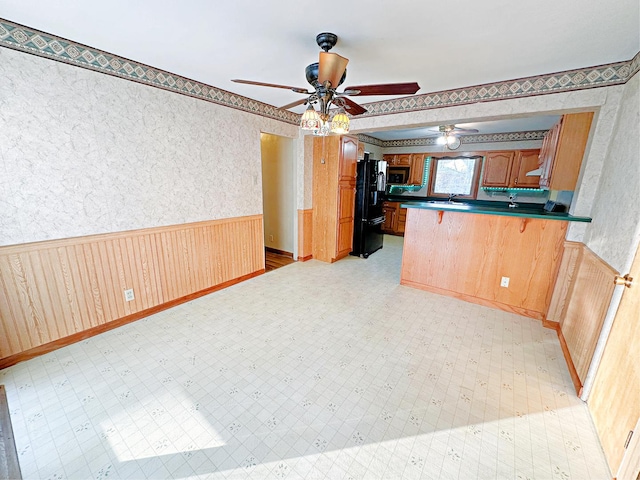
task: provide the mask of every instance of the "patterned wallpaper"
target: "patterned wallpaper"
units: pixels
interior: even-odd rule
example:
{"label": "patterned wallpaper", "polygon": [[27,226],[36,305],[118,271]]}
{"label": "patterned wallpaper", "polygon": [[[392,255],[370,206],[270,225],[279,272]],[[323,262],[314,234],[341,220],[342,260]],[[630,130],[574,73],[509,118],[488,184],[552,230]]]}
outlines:
{"label": "patterned wallpaper", "polygon": [[640,75],[636,75],[632,80],[625,85],[605,162],[599,181],[599,186],[591,213],[594,227],[588,230],[586,242],[590,249],[621,273],[627,273],[633,261],[633,256],[640,240],[640,163],[639,159],[640,145]]}
{"label": "patterned wallpaper", "polygon": [[[14,23],[0,18],[0,46],[18,50],[152,86],[294,124],[299,123],[300,115],[287,111],[190,79],[161,70],[66,39]],[[375,116],[522,97],[572,91],[626,83],[640,68],[640,51],[633,59],[610,64],[450,90],[430,93],[366,104],[368,112],[359,117]]]}
{"label": "patterned wallpaper", "polygon": [[0,239],[0,245],[6,245],[258,214],[262,214],[260,131],[295,138],[299,134],[297,126],[127,81],[6,49],[0,49]]}

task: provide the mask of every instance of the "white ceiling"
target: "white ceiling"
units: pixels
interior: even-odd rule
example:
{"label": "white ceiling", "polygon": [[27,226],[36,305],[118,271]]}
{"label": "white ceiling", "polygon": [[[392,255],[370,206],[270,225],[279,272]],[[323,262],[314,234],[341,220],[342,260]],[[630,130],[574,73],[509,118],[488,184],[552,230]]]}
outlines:
{"label": "white ceiling", "polygon": [[[640,2],[633,0],[604,1],[600,0],[538,0],[530,3],[502,0],[435,2],[400,0],[351,0],[346,2],[322,4],[289,0],[264,1],[248,0],[221,1],[201,0],[111,0],[102,2],[71,0],[0,0],[0,17],[125,57],[276,106],[282,106],[301,98],[299,94],[286,90],[232,83],[230,79],[239,78],[308,88],[304,74],[305,66],[317,61],[319,49],[315,41],[316,34],[325,31],[336,33],[340,39],[332,51],[350,59],[345,86],[367,84],[417,81],[421,88],[419,94],[629,60],[640,50]],[[394,97],[361,97],[357,102],[364,103]]]}

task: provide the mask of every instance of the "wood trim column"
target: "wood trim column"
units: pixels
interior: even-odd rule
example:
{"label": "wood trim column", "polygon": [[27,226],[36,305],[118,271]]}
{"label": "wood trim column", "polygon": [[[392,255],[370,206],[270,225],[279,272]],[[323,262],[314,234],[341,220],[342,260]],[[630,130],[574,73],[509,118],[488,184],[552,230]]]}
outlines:
{"label": "wood trim column", "polygon": [[298,261],[306,261],[312,258],[313,244],[313,209],[298,209]]}

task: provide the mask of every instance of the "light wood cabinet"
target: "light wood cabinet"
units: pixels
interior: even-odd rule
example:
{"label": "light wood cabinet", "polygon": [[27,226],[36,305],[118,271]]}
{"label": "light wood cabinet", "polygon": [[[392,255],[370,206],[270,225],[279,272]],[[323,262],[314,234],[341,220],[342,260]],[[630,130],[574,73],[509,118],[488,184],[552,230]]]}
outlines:
{"label": "light wood cabinet", "polygon": [[505,151],[495,151],[487,152],[485,159],[484,170],[482,182],[482,187],[527,188],[539,188],[539,176],[526,177],[526,173],[538,168],[540,150],[536,149],[529,149],[527,150]]}
{"label": "light wood cabinet", "polygon": [[364,159],[365,150],[365,146],[364,143],[360,142],[358,144],[358,154],[357,156],[358,160]]}
{"label": "light wood cabinet", "polygon": [[383,154],[383,160],[388,162],[389,165],[394,166],[405,166],[409,167],[411,164],[411,160],[412,154]]}
{"label": "light wood cabinet", "polygon": [[539,159],[539,164],[542,171],[539,184],[541,188],[546,188],[552,190],[575,190],[588,138],[593,117],[593,112],[580,113],[563,115],[561,119],[545,136]]}
{"label": "light wood cabinet", "polygon": [[516,151],[511,176],[510,184],[519,188],[539,188],[540,176],[526,176],[526,173],[537,169],[538,168],[540,149],[531,149],[529,150],[522,150]]}
{"label": "light wood cabinet", "polygon": [[422,153],[412,154],[408,184],[415,185],[421,185],[423,180],[424,167],[426,154]]}
{"label": "light wood cabinet", "polygon": [[389,166],[395,166],[396,164],[396,155],[394,154],[383,154],[383,160],[387,162]]}
{"label": "light wood cabinet", "polygon": [[382,228],[383,232],[388,233],[394,233],[396,226],[396,211],[397,209],[395,205],[390,205],[390,202],[385,202],[383,207],[383,211],[385,219],[383,225],[382,223]]}
{"label": "light wood cabinet", "polygon": [[314,258],[326,262],[333,262],[348,255],[352,249],[355,196],[356,166],[358,151],[358,142],[356,138],[345,136],[314,137],[313,164],[313,245],[312,249]]}
{"label": "light wood cabinet", "polygon": [[410,154],[399,154],[395,155],[395,165],[400,166],[411,166],[411,161],[412,155]]}
{"label": "light wood cabinet", "polygon": [[385,201],[383,204],[383,209],[385,220],[382,225],[382,229],[384,233],[396,235],[404,235],[407,209],[400,207],[400,202],[391,202]]}
{"label": "light wood cabinet", "polygon": [[407,213],[407,208],[401,208],[398,203],[397,214],[397,219],[395,233],[399,235],[404,236],[405,228]]}
{"label": "light wood cabinet", "polygon": [[497,151],[495,152],[488,152],[485,158],[484,171],[482,183],[482,186],[493,187],[508,187],[511,176],[511,170],[513,166],[513,161],[515,157],[515,151]]}

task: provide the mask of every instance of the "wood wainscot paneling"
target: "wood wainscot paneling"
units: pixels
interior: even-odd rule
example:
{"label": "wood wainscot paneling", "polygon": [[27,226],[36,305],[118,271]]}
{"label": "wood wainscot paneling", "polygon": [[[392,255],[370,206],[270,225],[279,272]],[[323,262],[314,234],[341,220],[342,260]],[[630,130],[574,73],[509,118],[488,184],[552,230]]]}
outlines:
{"label": "wood wainscot paneling", "polygon": [[[433,210],[408,208],[401,276],[402,284],[447,295],[513,312],[534,318],[543,319],[548,308],[561,256],[567,222],[562,221],[450,212],[440,212]],[[501,277],[509,277],[509,288],[500,287]]]}
{"label": "wood wainscot paneling", "polygon": [[548,320],[559,324],[559,335],[567,363],[573,379],[576,390],[579,394],[586,378],[602,327],[614,290],[613,278],[618,272],[601,259],[583,244],[576,242],[565,242],[564,253],[547,318]]}
{"label": "wood wainscot paneling", "polygon": [[313,209],[304,209],[306,210],[298,209],[298,261],[306,261],[312,259],[313,239]]}
{"label": "wood wainscot paneling", "polygon": [[[0,368],[54,349],[87,336],[86,332],[97,333],[136,319],[235,282],[264,272],[263,220],[261,215],[250,216],[115,233],[0,247]],[[124,289],[134,289],[135,300],[128,302],[124,299]]]}

